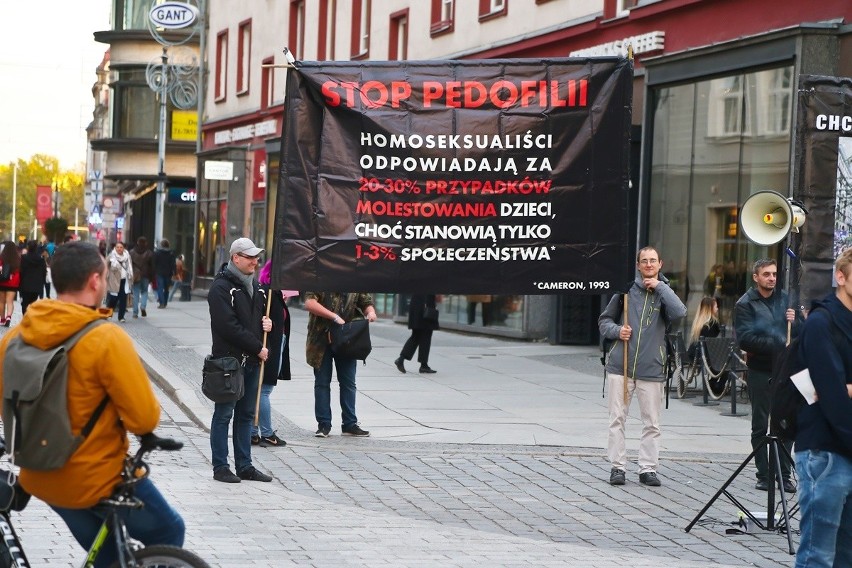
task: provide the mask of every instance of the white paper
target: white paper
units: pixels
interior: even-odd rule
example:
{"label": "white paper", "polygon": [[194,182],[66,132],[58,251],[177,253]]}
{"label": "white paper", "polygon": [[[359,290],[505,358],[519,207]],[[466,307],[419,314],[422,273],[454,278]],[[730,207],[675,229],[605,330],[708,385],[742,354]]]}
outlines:
{"label": "white paper", "polygon": [[797,389],[803,396],[808,404],[811,405],[816,402],[816,391],[810,376],[809,370],[807,368],[794,374],[790,377]]}

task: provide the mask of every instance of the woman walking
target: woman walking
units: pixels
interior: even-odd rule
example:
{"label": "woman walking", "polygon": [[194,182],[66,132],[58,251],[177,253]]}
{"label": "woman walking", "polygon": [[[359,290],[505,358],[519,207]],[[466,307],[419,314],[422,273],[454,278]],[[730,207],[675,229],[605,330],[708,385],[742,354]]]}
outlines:
{"label": "woman walking", "polygon": [[29,305],[37,300],[44,292],[47,270],[46,262],[42,255],[39,253],[37,241],[31,240],[27,242],[26,253],[21,257],[20,276],[20,290],[22,314],[26,314],[27,309]]}
{"label": "woman walking", "polygon": [[435,295],[412,295],[409,305],[408,327],[413,331],[404,345],[399,357],[393,362],[401,373],[406,373],[403,360],[411,360],[417,350],[420,365],[419,372],[429,374],[437,372],[429,366],[428,362],[433,331],[439,329],[438,320],[438,314]]}
{"label": "woman walking", "polygon": [[20,264],[21,260],[19,251],[15,243],[11,241],[3,241],[0,253],[0,298],[2,298],[3,308],[3,314],[0,318],[0,324],[6,327],[10,327],[17,292],[20,284]]}
{"label": "woman walking", "polygon": [[107,284],[108,290],[107,307],[111,309],[118,308],[118,322],[126,323],[125,317],[127,306],[127,294],[133,278],[133,271],[131,258],[123,242],[117,242],[107,258],[108,267]]}

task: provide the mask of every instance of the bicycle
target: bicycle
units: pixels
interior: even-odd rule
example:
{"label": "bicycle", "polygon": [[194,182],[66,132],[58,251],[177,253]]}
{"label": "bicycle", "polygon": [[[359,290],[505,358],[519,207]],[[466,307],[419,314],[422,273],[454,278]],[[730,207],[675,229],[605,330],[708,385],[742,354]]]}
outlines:
{"label": "bicycle", "polygon": [[[123,518],[117,513],[123,509],[139,509],[145,504],[134,496],[134,486],[148,476],[150,469],[143,459],[145,455],[154,450],[175,451],[183,448],[183,443],[169,438],[160,438],[152,433],[140,437],[140,446],[134,457],[128,456],[125,460],[122,473],[122,482],[118,484],[111,496],[101,501],[100,505],[106,508],[107,513],[94,541],[88,551],[83,568],[91,568],[108,537],[113,534],[120,557],[111,568],[210,568],[206,562],[191,551],[169,545],[157,545],[145,546],[129,537]],[[16,475],[9,469],[0,469],[0,541],[0,568],[27,568],[31,566],[25,555],[24,549],[13,527],[10,512],[23,510],[29,498],[17,483]],[[5,452],[5,445],[0,439],[0,456]]]}

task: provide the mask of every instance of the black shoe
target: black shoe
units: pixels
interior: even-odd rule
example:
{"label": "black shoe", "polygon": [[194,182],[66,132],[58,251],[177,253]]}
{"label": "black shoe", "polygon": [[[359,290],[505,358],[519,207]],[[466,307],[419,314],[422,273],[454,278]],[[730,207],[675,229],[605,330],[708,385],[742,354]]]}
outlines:
{"label": "black shoe", "polygon": [[251,444],[254,445],[259,445],[261,441],[259,435],[252,435],[251,438]]}
{"label": "black shoe", "polygon": [[763,479],[759,479],[755,485],[755,489],[762,491],[768,491],[769,487],[769,484],[767,480]]}
{"label": "black shoe", "polygon": [[319,424],[316,432],[315,433],[315,437],[320,437],[325,438],[329,436],[331,429],[330,425],[325,425]]}
{"label": "black shoe", "polygon": [[141,311],[141,316],[143,317],[147,317],[147,314],[146,309],[142,308]]}
{"label": "black shoe", "polygon": [[782,482],[783,484],[784,492],[787,494],[795,494],[797,491],[797,487],[794,483],[790,478],[784,478]]}
{"label": "black shoe", "polygon": [[616,486],[625,485],[626,482],[625,471],[617,468],[612,468],[611,470],[609,484]]}
{"label": "black shoe", "polygon": [[657,487],[661,486],[661,482],[655,472],[647,472],[639,474],[640,483],[644,485],[653,487]]}
{"label": "black shoe", "polygon": [[394,363],[399,372],[405,374],[406,370],[404,366],[404,362],[402,358],[400,357],[394,361]]}
{"label": "black shoe", "polygon": [[368,437],[371,433],[360,428],[359,424],[355,424],[350,426],[344,427],[342,429],[342,434],[351,436],[364,437]]}
{"label": "black shoe", "polygon": [[268,482],[272,482],[272,477],[261,472],[252,466],[249,468],[238,473],[239,479],[253,481]]}
{"label": "black shoe", "polygon": [[229,468],[225,467],[226,468],[221,468],[214,471],[214,480],[226,483],[240,483],[241,481],[240,477],[231,472]]}
{"label": "black shoe", "polygon": [[430,374],[436,373],[437,371],[431,368],[427,365],[422,365],[419,369],[419,373]]}
{"label": "black shoe", "polygon": [[274,432],[269,436],[264,436],[260,437],[259,444],[262,447],[280,447],[286,446],[286,441],[279,438]]}

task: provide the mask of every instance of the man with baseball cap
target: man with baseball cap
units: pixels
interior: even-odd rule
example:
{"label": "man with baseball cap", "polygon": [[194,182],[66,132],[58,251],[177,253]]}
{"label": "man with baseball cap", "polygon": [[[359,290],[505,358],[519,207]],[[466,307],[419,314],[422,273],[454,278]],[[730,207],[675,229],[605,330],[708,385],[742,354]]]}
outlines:
{"label": "man with baseball cap", "polygon": [[[238,238],[231,244],[229,262],[222,265],[209,290],[208,297],[212,336],[212,357],[233,356],[244,363],[245,395],[238,401],[227,403],[215,403],[210,432],[213,471],[215,480],[228,483],[237,483],[243,480],[270,482],[272,477],[255,469],[251,460],[251,429],[254,417],[255,397],[258,387],[260,361],[267,360],[268,352],[262,341],[263,333],[272,330],[272,320],[265,316],[266,296],[254,277],[260,256],[264,251],[247,238]],[[230,470],[228,460],[228,432],[232,416],[234,420],[233,433],[233,447],[236,474]]]}

